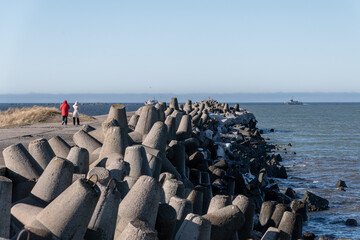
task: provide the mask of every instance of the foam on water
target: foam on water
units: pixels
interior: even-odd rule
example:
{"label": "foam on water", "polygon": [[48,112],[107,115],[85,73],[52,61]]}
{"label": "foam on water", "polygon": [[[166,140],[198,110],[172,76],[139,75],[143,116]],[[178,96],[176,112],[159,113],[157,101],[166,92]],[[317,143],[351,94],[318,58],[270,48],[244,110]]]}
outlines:
{"label": "foam on water", "polygon": [[[292,106],[280,104],[239,104],[255,114],[260,128],[265,129],[263,137],[271,139],[267,142],[277,143],[289,153],[282,152],[283,160],[282,164],[286,167],[289,177],[288,179],[275,179],[284,188],[288,186],[292,187],[300,196],[308,190],[328,200],[329,204],[329,210],[310,213],[310,220],[304,224],[304,232],[312,232],[319,236],[327,236],[335,238],[341,238],[360,239],[360,227],[345,226],[345,221],[349,218],[353,218],[360,222],[360,104],[356,103],[343,104],[326,103],[322,104],[310,104],[299,106]],[[337,190],[335,184],[340,179],[345,181],[348,187],[345,192]],[[275,132],[269,132],[272,127]],[[292,143],[292,147],[286,145]]]}

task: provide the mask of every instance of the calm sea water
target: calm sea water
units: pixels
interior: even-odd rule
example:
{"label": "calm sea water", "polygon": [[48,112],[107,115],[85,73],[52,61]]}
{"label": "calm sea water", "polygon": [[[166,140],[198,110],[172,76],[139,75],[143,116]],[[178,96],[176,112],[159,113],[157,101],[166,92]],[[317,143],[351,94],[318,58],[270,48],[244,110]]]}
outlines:
{"label": "calm sea water", "polygon": [[[309,231],[314,233],[318,236],[326,235],[330,237],[360,239],[360,227],[351,227],[344,225],[347,218],[355,218],[360,226],[360,103],[340,103],[311,103],[304,105],[262,104],[240,104],[245,108],[254,113],[258,121],[258,126],[266,131],[263,137],[270,138],[269,142],[285,146],[289,154],[282,154],[284,160],[282,164],[287,167],[289,179],[285,180],[277,180],[283,187],[290,186],[301,195],[307,190],[327,199],[330,203],[329,210],[309,214],[310,220],[304,225],[304,232]],[[339,179],[344,180],[348,187],[345,192],[336,190],[335,184]],[[270,127],[274,129],[274,133],[269,132]],[[293,147],[287,147],[287,143],[291,143]],[[296,155],[291,154],[296,151]]]}
{"label": "calm sea water", "polygon": [[[244,103],[239,105],[254,113],[258,121],[258,127],[264,130],[263,137],[271,139],[267,142],[276,143],[287,148],[287,154],[282,152],[283,160],[282,164],[287,167],[289,178],[285,180],[276,179],[281,188],[291,187],[301,195],[307,190],[327,199],[330,203],[330,209],[325,211],[310,213],[310,220],[304,224],[304,231],[314,232],[318,236],[326,236],[336,238],[342,238],[360,239],[360,227],[351,227],[344,225],[347,218],[355,218],[360,225],[360,103],[314,103],[292,106],[281,104]],[[111,105],[110,103],[80,104],[81,112],[88,115],[98,115],[107,114]],[[28,107],[35,104],[0,104],[0,110],[5,110],[10,107]],[[344,180],[348,187],[345,192],[336,190],[335,184],[339,179]],[[144,104],[137,103],[135,104],[125,104],[127,111],[134,111]],[[43,106],[53,106],[58,108],[60,104],[36,104]],[[268,130],[272,128],[276,131],[272,133]],[[292,143],[292,147],[286,147],[288,143]]]}

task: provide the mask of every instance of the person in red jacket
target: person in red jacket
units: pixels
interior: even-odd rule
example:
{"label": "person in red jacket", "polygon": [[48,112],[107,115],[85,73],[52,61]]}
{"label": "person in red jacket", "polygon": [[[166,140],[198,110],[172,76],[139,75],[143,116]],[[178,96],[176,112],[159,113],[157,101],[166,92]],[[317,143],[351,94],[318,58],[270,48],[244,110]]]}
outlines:
{"label": "person in red jacket", "polygon": [[62,126],[65,122],[65,125],[67,125],[67,120],[68,114],[70,107],[66,100],[60,105],[60,106],[62,118]]}

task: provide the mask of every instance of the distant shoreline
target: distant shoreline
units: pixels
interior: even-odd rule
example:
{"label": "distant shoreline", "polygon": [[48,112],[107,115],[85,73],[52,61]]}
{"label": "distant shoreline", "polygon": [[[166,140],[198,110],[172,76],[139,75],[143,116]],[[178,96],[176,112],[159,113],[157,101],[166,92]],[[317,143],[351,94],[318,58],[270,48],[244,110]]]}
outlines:
{"label": "distant shoreline", "polygon": [[209,98],[218,100],[223,102],[248,103],[283,103],[292,97],[300,101],[308,103],[312,102],[319,103],[328,103],[332,102],[339,103],[347,102],[354,103],[360,102],[360,92],[337,93],[309,92],[275,92],[271,93],[187,93],[183,94],[163,93],[141,93],[137,94],[133,93],[105,94],[100,94],[92,93],[88,94],[74,93],[47,94],[41,93],[19,94],[0,94],[0,103],[61,103],[65,98],[69,102],[75,102],[75,101],[91,103],[103,102],[108,103],[142,103],[148,99],[155,99],[166,102],[174,96],[177,96],[179,102],[186,102],[186,100],[191,99],[194,101],[201,101]]}

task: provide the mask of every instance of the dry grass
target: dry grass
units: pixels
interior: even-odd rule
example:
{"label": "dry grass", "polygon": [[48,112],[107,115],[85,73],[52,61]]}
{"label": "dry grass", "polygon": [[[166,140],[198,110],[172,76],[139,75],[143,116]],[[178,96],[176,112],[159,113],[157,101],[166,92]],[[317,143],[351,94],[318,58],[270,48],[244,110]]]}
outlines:
{"label": "dry grass", "polygon": [[[57,108],[51,107],[44,107],[34,106],[30,108],[11,108],[5,111],[0,111],[0,128],[9,128],[19,126],[30,125],[38,123],[54,123],[58,122],[61,123],[61,112]],[[80,121],[91,121],[95,119],[93,117],[81,114],[80,117]],[[72,121],[71,117],[73,116],[69,112],[68,122]]]}

